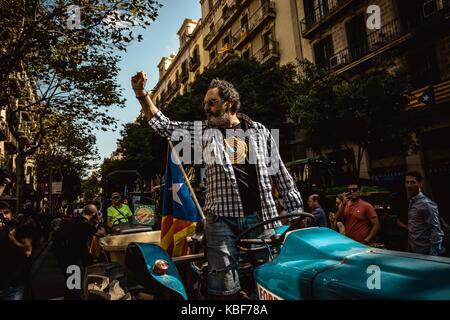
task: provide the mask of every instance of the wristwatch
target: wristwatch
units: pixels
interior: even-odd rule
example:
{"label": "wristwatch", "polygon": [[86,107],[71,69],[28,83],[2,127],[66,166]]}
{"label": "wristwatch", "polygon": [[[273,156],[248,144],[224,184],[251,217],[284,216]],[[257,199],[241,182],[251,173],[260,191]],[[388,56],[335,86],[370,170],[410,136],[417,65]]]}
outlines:
{"label": "wristwatch", "polygon": [[146,90],[145,95],[141,96],[137,97],[139,96],[136,96],[137,99],[142,99],[148,96],[148,92]]}

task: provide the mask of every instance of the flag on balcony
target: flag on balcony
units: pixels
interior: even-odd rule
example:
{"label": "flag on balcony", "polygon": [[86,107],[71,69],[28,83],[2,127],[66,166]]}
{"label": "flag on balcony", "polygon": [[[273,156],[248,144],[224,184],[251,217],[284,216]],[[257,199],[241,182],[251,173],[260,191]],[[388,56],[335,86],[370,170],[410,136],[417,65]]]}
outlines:
{"label": "flag on balcony", "polygon": [[435,97],[434,88],[433,86],[429,86],[420,97],[419,100],[419,102],[428,106],[432,106],[435,105]]}
{"label": "flag on balcony", "polygon": [[233,48],[231,44],[230,43],[226,43],[222,48],[218,50],[218,53],[221,54],[225,53],[232,50]]}
{"label": "flag on balcony", "polygon": [[188,249],[186,237],[194,233],[196,226],[196,222],[201,220],[198,210],[190,193],[187,185],[180,168],[177,163],[173,160],[172,153],[168,159],[166,168],[163,198],[161,230],[161,247],[167,251],[170,256],[174,257],[188,254]]}

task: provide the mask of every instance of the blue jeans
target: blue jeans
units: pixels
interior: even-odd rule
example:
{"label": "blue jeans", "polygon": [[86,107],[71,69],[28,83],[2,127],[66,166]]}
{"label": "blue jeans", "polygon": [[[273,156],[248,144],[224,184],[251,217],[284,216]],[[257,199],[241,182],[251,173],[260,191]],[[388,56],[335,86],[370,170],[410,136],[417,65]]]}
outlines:
{"label": "blue jeans", "polygon": [[9,288],[0,290],[0,300],[24,300],[24,287],[11,287]]}
{"label": "blue jeans", "polygon": [[[223,217],[207,214],[206,219],[205,233],[206,239],[206,251],[208,266],[208,293],[215,295],[231,295],[237,293],[240,289],[239,275],[238,273],[240,252],[236,245],[236,240],[239,234],[257,223],[261,222],[259,215],[255,213],[243,216],[242,218]],[[248,238],[268,238],[276,232],[272,229],[265,229],[262,227],[249,234]],[[269,256],[269,251],[264,251],[262,254],[267,261]],[[260,254],[258,258],[263,258]]]}

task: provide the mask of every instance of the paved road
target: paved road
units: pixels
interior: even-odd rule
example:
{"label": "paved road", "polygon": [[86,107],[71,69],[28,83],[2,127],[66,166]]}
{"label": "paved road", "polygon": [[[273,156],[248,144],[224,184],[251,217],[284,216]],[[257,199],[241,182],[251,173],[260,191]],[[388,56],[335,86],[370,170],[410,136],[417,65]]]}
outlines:
{"label": "paved road", "polygon": [[65,285],[65,281],[56,259],[50,250],[51,244],[45,241],[41,246],[37,248],[38,252],[32,271],[31,288],[31,298],[34,300],[38,300],[59,299],[64,296]]}

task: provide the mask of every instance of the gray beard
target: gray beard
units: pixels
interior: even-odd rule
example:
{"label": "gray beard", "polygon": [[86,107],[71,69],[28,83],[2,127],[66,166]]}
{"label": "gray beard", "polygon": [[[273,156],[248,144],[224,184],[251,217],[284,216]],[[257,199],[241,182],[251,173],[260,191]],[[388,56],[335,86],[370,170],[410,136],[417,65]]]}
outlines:
{"label": "gray beard", "polygon": [[210,124],[217,127],[225,127],[229,125],[230,123],[230,114],[224,110],[222,115],[216,116],[212,116],[214,115],[207,116],[207,119]]}

